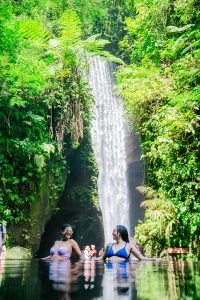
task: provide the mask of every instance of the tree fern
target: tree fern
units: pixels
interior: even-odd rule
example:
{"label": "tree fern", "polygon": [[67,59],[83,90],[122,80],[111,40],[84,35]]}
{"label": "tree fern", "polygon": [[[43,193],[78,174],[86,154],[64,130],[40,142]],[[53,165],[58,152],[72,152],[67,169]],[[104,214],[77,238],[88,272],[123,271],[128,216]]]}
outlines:
{"label": "tree fern", "polygon": [[50,35],[48,30],[37,20],[27,19],[20,19],[19,22],[19,30],[22,36],[26,39],[37,42],[39,41],[40,43],[44,44],[50,39]]}
{"label": "tree fern", "polygon": [[115,62],[119,64],[124,64],[124,62],[119,58],[104,50],[104,47],[111,43],[107,40],[103,39],[100,38],[100,34],[97,34],[90,37],[86,40],[81,43],[84,50],[88,53],[105,57],[106,59],[107,60],[111,62]]}
{"label": "tree fern", "polygon": [[61,29],[61,37],[66,43],[73,44],[80,40],[82,33],[81,27],[81,23],[79,18],[75,11],[71,10],[72,9],[67,9],[62,15],[59,20],[59,25]]}

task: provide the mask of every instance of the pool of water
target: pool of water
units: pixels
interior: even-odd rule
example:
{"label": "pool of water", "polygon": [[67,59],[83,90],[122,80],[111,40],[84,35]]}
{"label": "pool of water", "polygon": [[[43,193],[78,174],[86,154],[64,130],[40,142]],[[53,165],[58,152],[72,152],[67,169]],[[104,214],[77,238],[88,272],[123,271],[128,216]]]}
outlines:
{"label": "pool of water", "polygon": [[200,263],[194,262],[184,262],[180,261],[172,262],[149,262],[135,261],[131,263],[121,263],[115,264],[90,261],[72,263],[68,261],[58,261],[46,262],[38,260],[8,260],[4,261],[0,261],[0,300],[4,299],[21,300],[25,299],[30,300],[54,300],[58,299],[63,300],[91,300],[124,300],[141,299],[145,300],[176,299],[200,299]]}

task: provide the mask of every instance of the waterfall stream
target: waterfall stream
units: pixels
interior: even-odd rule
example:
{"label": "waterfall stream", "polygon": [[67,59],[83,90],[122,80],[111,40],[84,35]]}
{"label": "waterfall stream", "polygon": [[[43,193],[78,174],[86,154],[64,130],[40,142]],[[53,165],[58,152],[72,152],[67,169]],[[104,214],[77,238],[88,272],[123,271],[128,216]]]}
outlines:
{"label": "waterfall stream", "polygon": [[128,171],[130,160],[130,136],[133,135],[131,132],[130,126],[126,120],[122,99],[116,96],[113,91],[114,79],[113,73],[114,69],[114,64],[108,62],[99,57],[96,57],[91,59],[89,78],[89,82],[94,98],[95,103],[93,108],[92,137],[92,142],[99,171],[98,186],[99,201],[103,216],[104,234],[106,243],[112,239],[112,230],[119,224],[125,225],[129,231],[131,231],[130,212],[130,197]]}

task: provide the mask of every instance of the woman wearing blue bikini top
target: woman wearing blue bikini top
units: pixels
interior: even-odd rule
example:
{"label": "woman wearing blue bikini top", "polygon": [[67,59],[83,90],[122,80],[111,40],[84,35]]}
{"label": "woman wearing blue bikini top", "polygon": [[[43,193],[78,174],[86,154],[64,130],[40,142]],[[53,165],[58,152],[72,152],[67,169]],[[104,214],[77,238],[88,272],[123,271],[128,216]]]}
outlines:
{"label": "woman wearing blue bikini top", "polygon": [[129,242],[128,232],[125,226],[121,225],[117,225],[117,226],[113,231],[112,236],[113,234],[113,239],[117,242],[107,244],[104,253],[102,256],[103,260],[104,259],[108,258],[109,261],[114,262],[119,262],[128,261],[131,253],[137,258],[140,260],[146,260],[157,261],[161,259],[151,258],[149,258],[142,255],[140,251],[133,245]]}
{"label": "woman wearing blue bikini top", "polygon": [[79,257],[80,259],[82,255],[82,254],[78,244],[75,240],[71,239],[73,232],[72,227],[68,224],[63,224],[61,230],[61,240],[59,241],[55,241],[54,245],[53,246],[50,250],[50,255],[42,259],[49,259],[58,260],[69,259],[71,255],[73,250],[74,250]]}

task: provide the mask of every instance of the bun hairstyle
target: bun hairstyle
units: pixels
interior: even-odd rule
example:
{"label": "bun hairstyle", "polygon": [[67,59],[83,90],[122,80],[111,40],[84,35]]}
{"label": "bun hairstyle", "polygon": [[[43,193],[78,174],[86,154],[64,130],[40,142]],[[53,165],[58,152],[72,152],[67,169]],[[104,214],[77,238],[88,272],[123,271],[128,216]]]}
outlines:
{"label": "bun hairstyle", "polygon": [[121,237],[124,242],[129,242],[129,238],[127,228],[125,226],[121,225],[117,225],[117,232],[120,233]]}

